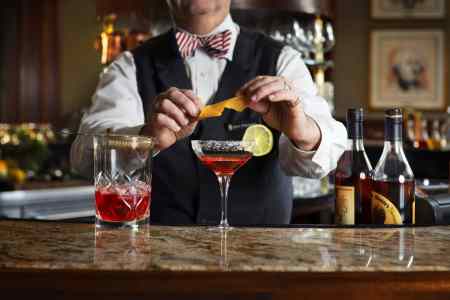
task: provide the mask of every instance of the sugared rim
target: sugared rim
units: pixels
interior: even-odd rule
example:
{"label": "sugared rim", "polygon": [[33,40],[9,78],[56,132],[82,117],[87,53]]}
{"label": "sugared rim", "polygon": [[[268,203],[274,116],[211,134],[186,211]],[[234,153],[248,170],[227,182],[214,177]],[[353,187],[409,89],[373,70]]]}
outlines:
{"label": "sugared rim", "polygon": [[237,144],[248,143],[248,141],[236,140],[193,140],[190,142],[195,143],[213,143],[230,144]]}
{"label": "sugared rim", "polygon": [[204,146],[218,144],[224,146],[236,146],[247,147],[251,146],[255,143],[250,141],[236,140],[192,140],[190,144],[195,145]]}
{"label": "sugared rim", "polygon": [[[245,150],[243,151],[253,152],[253,148],[255,143],[250,141],[234,140],[192,140],[191,143],[193,149],[196,154],[202,153],[204,151],[213,151],[214,145],[218,148],[223,147],[227,149],[214,149],[220,151],[240,151]],[[233,150],[232,147],[240,148]]]}

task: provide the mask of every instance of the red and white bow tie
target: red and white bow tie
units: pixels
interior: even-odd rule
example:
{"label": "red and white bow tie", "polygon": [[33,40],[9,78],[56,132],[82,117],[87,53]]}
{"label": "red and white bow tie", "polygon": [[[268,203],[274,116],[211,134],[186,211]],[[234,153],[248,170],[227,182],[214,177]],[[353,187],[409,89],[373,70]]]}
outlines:
{"label": "red and white bow tie", "polygon": [[222,58],[228,53],[230,45],[231,35],[231,30],[225,30],[225,31],[215,34],[204,37],[199,37],[186,32],[182,32],[180,31],[176,32],[176,38],[180,53],[183,58],[193,56],[197,49],[201,48],[207,52],[209,56],[213,57]]}

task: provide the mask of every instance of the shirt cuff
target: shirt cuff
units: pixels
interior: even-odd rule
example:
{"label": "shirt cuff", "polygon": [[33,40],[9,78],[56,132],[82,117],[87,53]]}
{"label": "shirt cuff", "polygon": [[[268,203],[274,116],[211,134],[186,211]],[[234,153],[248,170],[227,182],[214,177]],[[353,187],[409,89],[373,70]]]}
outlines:
{"label": "shirt cuff", "polygon": [[307,150],[303,150],[298,147],[287,137],[286,138],[288,141],[288,146],[291,150],[291,151],[295,152],[297,157],[299,157],[303,159],[311,159],[311,161],[313,157],[316,152],[316,150],[312,150],[308,151]]}
{"label": "shirt cuff", "polygon": [[326,122],[321,121],[319,116],[315,116],[307,115],[314,120],[318,127],[321,133],[321,139],[320,143],[318,147],[315,151],[311,159],[314,163],[320,166],[320,170],[316,170],[316,176],[325,176],[331,169],[331,155],[330,151],[331,147],[331,138],[330,133],[327,126],[322,124],[326,124]]}
{"label": "shirt cuff", "polygon": [[307,151],[297,147],[290,139],[283,135],[283,139],[287,140],[285,143],[290,154],[289,156],[299,163],[301,162],[302,167],[298,168],[307,177],[316,178],[320,178],[327,174],[330,169],[330,155],[329,151],[330,147],[330,136],[328,131],[326,125],[322,125],[322,121],[319,116],[314,116],[308,115],[317,125],[321,133],[321,140],[316,150]]}

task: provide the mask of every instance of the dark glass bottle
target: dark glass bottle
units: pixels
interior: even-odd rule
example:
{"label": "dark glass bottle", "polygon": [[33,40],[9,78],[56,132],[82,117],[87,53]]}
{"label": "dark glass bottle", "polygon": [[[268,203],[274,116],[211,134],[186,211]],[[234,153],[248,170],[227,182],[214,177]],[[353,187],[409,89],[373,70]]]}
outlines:
{"label": "dark glass bottle", "polygon": [[335,194],[336,198],[335,207],[335,224],[371,224],[370,185],[370,175],[372,168],[365,151],[363,141],[363,109],[349,109],[347,113],[347,122],[348,142],[346,150],[339,159],[335,174]]}
{"label": "dark glass bottle", "polygon": [[380,159],[373,172],[372,193],[371,201],[372,203],[372,219],[375,224],[414,224],[415,220],[415,195],[414,191],[415,187],[414,180],[414,176],[403,150],[402,131],[402,113],[399,108],[386,110],[385,115],[385,137],[384,148]]}

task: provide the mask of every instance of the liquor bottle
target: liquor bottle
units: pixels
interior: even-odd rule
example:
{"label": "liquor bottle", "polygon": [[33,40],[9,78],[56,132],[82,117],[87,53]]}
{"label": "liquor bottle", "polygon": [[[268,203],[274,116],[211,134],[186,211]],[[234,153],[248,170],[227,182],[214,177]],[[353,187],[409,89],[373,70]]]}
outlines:
{"label": "liquor bottle", "polygon": [[433,146],[433,150],[441,150],[441,142],[442,140],[440,132],[440,124],[438,119],[432,121],[432,126],[431,139]]}
{"label": "liquor bottle", "polygon": [[422,113],[417,111],[413,113],[414,117],[414,122],[416,141],[415,148],[424,150],[428,148],[427,142],[428,136],[427,127],[427,123],[425,122],[424,124],[422,117]]}
{"label": "liquor bottle", "polygon": [[419,143],[420,145],[420,149],[427,150],[433,150],[433,143],[429,133],[428,127],[428,123],[426,119],[422,119],[421,122],[421,135],[422,133],[421,139]]}
{"label": "liquor bottle", "polygon": [[419,144],[417,140],[416,140],[414,124],[414,120],[410,119],[407,119],[406,122],[406,131],[407,141],[406,139],[407,146],[409,146],[411,148],[418,148],[419,146]]}
{"label": "liquor bottle", "polygon": [[376,224],[415,224],[415,189],[414,176],[410,166],[404,153],[402,139],[402,113],[399,108],[385,110],[385,139],[383,152],[372,174],[372,191],[371,195],[372,213],[372,221]]}
{"label": "liquor bottle", "polygon": [[446,119],[443,124],[441,130],[441,139],[442,139],[441,143],[442,147],[440,147],[444,150],[450,150],[450,105],[447,109],[447,112]]}
{"label": "liquor bottle", "polygon": [[348,139],[346,151],[341,156],[338,162],[335,174],[335,224],[371,224],[370,185],[370,174],[372,167],[364,149],[363,138],[363,109],[349,109],[347,113],[347,125]]}

